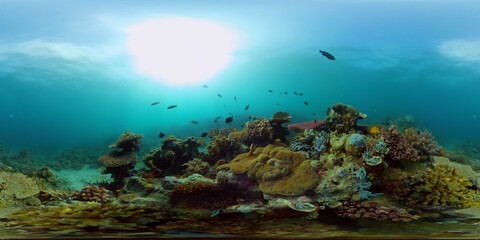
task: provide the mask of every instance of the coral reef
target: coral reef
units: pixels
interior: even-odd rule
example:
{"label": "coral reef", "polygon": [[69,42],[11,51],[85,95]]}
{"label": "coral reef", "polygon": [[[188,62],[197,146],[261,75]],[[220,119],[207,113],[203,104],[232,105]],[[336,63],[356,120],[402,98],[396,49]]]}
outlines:
{"label": "coral reef", "polygon": [[219,136],[228,137],[230,133],[234,132],[234,128],[230,127],[224,128],[219,129],[217,125],[216,127],[209,130],[207,134],[207,136],[211,138],[212,139]]}
{"label": "coral reef", "polygon": [[288,125],[288,129],[295,131],[302,131],[311,129],[312,130],[319,128],[325,125],[327,123],[323,120],[313,120],[315,121],[311,121],[305,122],[292,124]]}
{"label": "coral reef", "polygon": [[325,121],[328,127],[333,135],[340,135],[344,133],[352,133],[357,126],[357,122],[358,120],[366,118],[366,114],[362,114],[358,112],[359,111],[352,106],[340,103],[334,105],[327,110],[327,115]]}
{"label": "coral reef", "polygon": [[39,193],[39,189],[35,181],[23,174],[19,173],[0,172],[0,205],[8,206],[9,205],[23,205],[30,202],[35,201],[40,202],[33,196]]}
{"label": "coral reef", "polygon": [[469,188],[473,184],[465,177],[464,177],[460,171],[451,166],[441,164],[429,169],[419,176],[419,183],[413,188],[414,192],[412,197],[423,204],[428,205],[440,205],[444,206],[446,205],[460,207],[467,207],[480,205],[480,196],[478,192]]}
{"label": "coral reef", "polygon": [[392,125],[387,131],[381,132],[381,137],[388,147],[389,151],[387,155],[388,159],[396,161],[402,160],[409,161],[418,161],[419,157],[416,150],[410,143],[404,134],[401,134],[395,125]]}
{"label": "coral reef", "polygon": [[177,206],[185,208],[208,209],[221,209],[236,204],[236,199],[241,196],[240,190],[239,192],[235,186],[224,184],[219,184],[201,181],[189,184],[181,184],[177,186],[170,196],[170,202],[173,206]]}
{"label": "coral reef", "polygon": [[336,209],[337,215],[354,219],[369,219],[383,221],[387,220],[392,221],[404,222],[408,222],[419,218],[419,216],[408,213],[405,209],[401,209],[391,206],[386,206],[375,202],[371,202],[367,203],[347,201],[343,201],[341,206]]}
{"label": "coral reef", "polygon": [[100,166],[98,162],[98,154],[94,151],[90,151],[79,149],[72,149],[65,151],[54,157],[56,161],[49,162],[49,167],[55,170],[72,169],[79,170],[83,168],[87,165],[94,166]]}
{"label": "coral reef", "polygon": [[144,157],[143,162],[147,166],[152,170],[158,169],[163,170],[165,174],[174,174],[172,175],[182,174],[182,169],[186,168],[182,165],[195,158],[204,159],[203,155],[197,150],[200,145],[195,137],[190,137],[184,140],[177,139],[173,136],[168,136],[163,142],[161,147],[153,150],[148,154]]}
{"label": "coral reef", "polygon": [[272,128],[272,133],[273,131],[272,138],[275,140],[279,140],[282,142],[287,142],[286,138],[289,134],[288,128],[281,125],[290,121],[291,116],[286,112],[279,111],[274,114],[270,119],[270,123]]}
{"label": "coral reef", "polygon": [[185,175],[188,176],[195,174],[206,175],[209,171],[210,165],[206,162],[205,162],[198,158],[194,158],[194,159],[182,165],[187,167],[185,170]]}
{"label": "coral reef", "polygon": [[71,194],[72,199],[82,201],[90,201],[103,203],[108,201],[108,194],[106,189],[102,187],[94,186],[86,186],[80,191],[73,191]]}
{"label": "coral reef", "polygon": [[114,180],[110,185],[110,189],[119,189],[123,187],[125,183],[125,178],[132,176],[134,174],[135,160],[137,157],[135,153],[140,150],[141,137],[142,139],[143,135],[141,134],[134,134],[129,131],[125,131],[119,138],[116,142],[110,145],[109,148],[118,148],[103,156],[99,158],[99,162],[105,165],[106,168],[102,171],[105,174],[110,174]]}
{"label": "coral reef", "polygon": [[247,122],[244,129],[240,132],[233,132],[229,134],[228,139],[234,141],[243,143],[248,146],[252,144],[261,145],[265,145],[272,142],[273,130],[271,125],[269,121],[265,118],[261,118],[254,121]]}
{"label": "coral reef", "polygon": [[232,159],[242,151],[242,149],[240,143],[233,141],[228,140],[227,137],[223,136],[217,136],[212,139],[207,147],[208,158],[207,159],[209,163],[214,164],[221,159],[228,161]]}
{"label": "coral reef", "polygon": [[245,154],[241,154],[234,159],[229,163],[219,166],[216,171],[228,170],[236,174],[247,174],[248,177],[257,181],[262,192],[270,194],[275,194],[289,196],[301,195],[314,188],[317,184],[321,177],[317,173],[315,168],[310,165],[311,160],[307,161],[304,155],[294,151],[282,145],[267,145],[269,146],[257,148],[251,155]]}
{"label": "coral reef", "polygon": [[21,172],[27,169],[28,171],[31,166],[36,166],[41,164],[35,159],[33,157],[30,152],[30,148],[25,148],[21,150],[18,152],[9,152],[7,148],[5,146],[1,145],[3,149],[0,153],[0,163],[7,166],[16,172]]}
{"label": "coral reef", "polygon": [[444,149],[438,145],[438,144],[434,139],[433,135],[427,130],[419,132],[413,128],[411,128],[406,130],[405,134],[406,141],[410,143],[415,149],[420,158],[424,159],[428,159],[430,156],[434,156],[440,154],[438,153],[444,152]]}

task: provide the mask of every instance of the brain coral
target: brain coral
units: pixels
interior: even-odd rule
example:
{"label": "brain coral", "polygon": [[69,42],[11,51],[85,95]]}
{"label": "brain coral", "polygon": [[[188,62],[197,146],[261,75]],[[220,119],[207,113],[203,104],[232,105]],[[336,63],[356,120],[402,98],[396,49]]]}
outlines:
{"label": "brain coral", "polygon": [[224,164],[217,168],[217,171],[228,170],[236,174],[246,174],[250,178],[257,180],[260,188],[264,193],[275,194],[287,196],[292,196],[301,195],[310,190],[316,187],[321,178],[316,171],[310,164],[311,160],[306,160],[305,156],[299,152],[295,152],[288,148],[282,145],[267,145],[269,146],[257,148],[251,155],[246,154],[240,154],[228,164]]}
{"label": "brain coral", "polygon": [[35,181],[23,174],[19,173],[0,172],[0,183],[4,183],[5,186],[3,190],[0,191],[0,193],[6,197],[12,197],[18,199],[23,199],[34,195],[39,193],[39,189]]}

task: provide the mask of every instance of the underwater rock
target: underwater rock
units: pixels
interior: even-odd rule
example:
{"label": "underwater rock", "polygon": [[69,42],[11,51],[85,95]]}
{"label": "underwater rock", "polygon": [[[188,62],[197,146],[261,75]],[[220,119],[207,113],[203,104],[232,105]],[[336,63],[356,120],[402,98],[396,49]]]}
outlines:
{"label": "underwater rock", "polygon": [[249,147],[252,143],[256,145],[265,145],[272,142],[273,130],[272,126],[268,120],[264,118],[261,118],[254,121],[246,122],[245,127],[239,132],[233,132],[229,134],[228,139],[234,141],[241,142]]}
{"label": "underwater rock", "polygon": [[195,183],[178,185],[170,195],[169,201],[172,206],[176,206],[184,208],[207,209],[221,209],[236,204],[236,199],[241,196],[241,193],[234,185],[212,183],[208,182],[197,182]]}
{"label": "underwater rock", "polygon": [[340,135],[344,133],[352,133],[357,126],[357,121],[361,119],[365,119],[368,115],[360,113],[352,106],[339,103],[334,105],[327,110],[327,115],[325,121],[329,130],[335,135]]}

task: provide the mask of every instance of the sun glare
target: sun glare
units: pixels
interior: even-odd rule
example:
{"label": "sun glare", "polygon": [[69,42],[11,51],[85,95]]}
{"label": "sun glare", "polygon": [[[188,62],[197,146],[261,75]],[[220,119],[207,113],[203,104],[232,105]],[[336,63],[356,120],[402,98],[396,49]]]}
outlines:
{"label": "sun glare", "polygon": [[232,54],[237,47],[238,41],[235,33],[231,30],[224,27],[217,23],[197,19],[178,17],[171,17],[167,18],[151,19],[131,26],[126,30],[129,34],[126,44],[127,49],[133,60],[134,66],[136,71],[141,74],[156,80],[162,81],[170,85],[179,85],[181,86],[204,82],[214,76],[220,71],[226,67],[232,58]]}

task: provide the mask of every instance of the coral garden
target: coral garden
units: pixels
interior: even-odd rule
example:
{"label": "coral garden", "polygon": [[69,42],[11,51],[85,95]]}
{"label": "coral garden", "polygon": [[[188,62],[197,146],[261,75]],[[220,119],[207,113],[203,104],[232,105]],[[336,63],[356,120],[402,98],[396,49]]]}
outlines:
{"label": "coral garden", "polygon": [[[61,189],[51,169],[47,167],[35,170],[21,169],[17,164],[31,164],[33,161],[27,150],[12,154],[0,147],[1,168],[0,175],[0,208],[24,207],[2,216],[6,220],[1,223],[5,229],[40,231],[114,231],[121,229],[128,231],[145,231],[165,233],[187,223],[194,229],[210,229],[202,221],[210,224],[227,223],[233,219],[255,221],[292,218],[326,224],[330,221],[364,221],[418,222],[430,219],[432,215],[442,216],[463,208],[478,208],[480,204],[480,175],[475,166],[470,166],[457,155],[439,146],[430,132],[416,130],[412,118],[402,119],[391,125],[362,125],[357,122],[367,117],[352,106],[339,103],[332,106],[326,111],[326,119],[284,126],[292,118],[287,112],[279,112],[270,118],[254,118],[241,129],[210,129],[207,140],[190,137],[183,140],[172,136],[165,138],[162,144],[142,157],[142,164],[136,165],[143,135],[126,131],[110,146],[113,150],[98,158],[101,174],[110,174],[112,181],[108,183],[100,182],[77,191],[68,192]],[[90,159],[84,153],[70,152],[80,159]],[[62,154],[58,159],[66,158]]]}

